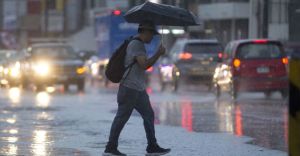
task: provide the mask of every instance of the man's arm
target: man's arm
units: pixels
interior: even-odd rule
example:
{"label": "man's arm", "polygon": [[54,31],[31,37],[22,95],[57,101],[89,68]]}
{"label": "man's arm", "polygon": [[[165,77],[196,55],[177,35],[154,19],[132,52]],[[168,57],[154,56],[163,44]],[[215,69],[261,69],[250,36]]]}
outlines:
{"label": "man's arm", "polygon": [[137,62],[139,65],[141,67],[146,70],[155,64],[155,63],[159,58],[161,56],[165,54],[165,48],[162,46],[160,46],[159,50],[150,58],[148,60],[146,56],[137,56],[136,58]]}

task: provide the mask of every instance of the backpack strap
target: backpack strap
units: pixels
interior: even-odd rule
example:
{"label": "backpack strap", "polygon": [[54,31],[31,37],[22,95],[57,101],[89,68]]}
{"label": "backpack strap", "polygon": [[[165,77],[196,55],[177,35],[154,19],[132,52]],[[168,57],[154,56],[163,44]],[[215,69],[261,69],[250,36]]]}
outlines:
{"label": "backpack strap", "polygon": [[131,71],[131,70],[133,66],[136,62],[136,60],[133,61],[135,62],[133,62],[127,67],[126,68],[126,72],[129,68],[129,70],[123,80],[124,81],[128,76]]}
{"label": "backpack strap", "polygon": [[[125,68],[125,70],[126,72],[129,68],[129,70],[126,74],[126,75],[123,79],[122,81],[124,81],[128,76],[131,71],[132,68],[135,63],[137,62],[135,58],[134,58],[133,62]],[[128,45],[131,41],[136,40],[143,41],[138,37],[133,37],[131,36],[129,40],[129,41]]]}

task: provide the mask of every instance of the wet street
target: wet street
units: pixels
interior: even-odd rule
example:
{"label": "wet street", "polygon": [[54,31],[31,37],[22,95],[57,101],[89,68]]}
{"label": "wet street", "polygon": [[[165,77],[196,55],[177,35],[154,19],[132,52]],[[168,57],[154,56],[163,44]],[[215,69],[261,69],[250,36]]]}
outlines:
{"label": "wet street", "polygon": [[[49,88],[47,92],[35,92],[31,90],[22,90],[18,88],[0,89],[0,155],[11,156],[19,155],[48,156],[68,156],[73,155],[80,156],[101,155],[108,137],[110,125],[116,111],[116,96],[117,86],[110,86],[107,90],[100,84],[92,86],[87,85],[85,93],[76,93],[76,87],[65,93],[60,86]],[[160,92],[157,86],[153,85],[148,91],[156,117],[158,141],[167,147],[169,143],[174,148],[179,144],[174,136],[164,135],[172,131],[174,135],[185,138],[189,137],[196,139],[199,135],[210,140],[194,140],[180,149],[176,149],[169,155],[184,155],[179,153],[190,146],[202,148],[201,144],[212,144],[211,148],[227,140],[227,145],[222,146],[244,150],[251,154],[252,150],[260,152],[274,152],[280,155],[285,155],[287,150],[288,125],[287,120],[287,100],[281,99],[280,95],[274,94],[270,99],[266,99],[262,93],[246,93],[233,102],[228,95],[224,95],[218,100],[204,88],[194,85],[183,87],[176,93],[169,91]],[[120,144],[122,150],[129,151],[129,155],[142,155],[146,142],[141,120],[135,111],[121,135]],[[246,150],[242,144],[240,149],[238,138],[245,139]],[[140,153],[131,152],[136,145]],[[227,149],[223,155],[233,155]],[[189,155],[199,155],[196,150]],[[212,148],[212,153],[207,155],[215,155]]]}

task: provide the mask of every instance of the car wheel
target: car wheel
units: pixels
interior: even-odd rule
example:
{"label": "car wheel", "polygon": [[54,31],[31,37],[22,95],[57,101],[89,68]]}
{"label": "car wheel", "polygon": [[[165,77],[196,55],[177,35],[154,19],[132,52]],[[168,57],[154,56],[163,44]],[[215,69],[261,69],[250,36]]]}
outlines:
{"label": "car wheel", "polygon": [[216,83],[215,90],[215,94],[217,98],[220,98],[221,94],[221,90],[219,85],[217,84]]}
{"label": "car wheel", "polygon": [[164,91],[166,87],[166,84],[164,82],[160,82],[161,90],[162,91]]}
{"label": "car wheel", "polygon": [[265,92],[264,93],[265,97],[268,99],[270,99],[271,95],[271,91],[267,91]]}
{"label": "car wheel", "polygon": [[177,92],[178,90],[179,84],[178,86],[178,82],[177,79],[174,83],[174,92]]}
{"label": "car wheel", "polygon": [[237,99],[238,95],[237,91],[234,89],[232,93],[232,95],[233,99]]}
{"label": "car wheel", "polygon": [[80,91],[84,91],[85,85],[85,84],[84,80],[79,80],[77,83],[77,90]]}
{"label": "car wheel", "polygon": [[106,88],[109,86],[109,81],[106,77],[104,80],[104,84]]}
{"label": "car wheel", "polygon": [[4,84],[0,84],[1,89],[2,88],[5,88],[5,85]]}
{"label": "car wheel", "polygon": [[29,83],[26,81],[24,80],[21,82],[22,88],[27,89],[29,88]]}
{"label": "car wheel", "polygon": [[280,92],[283,99],[288,97],[288,93],[289,94],[287,90],[281,90]]}
{"label": "car wheel", "polygon": [[18,83],[14,82],[10,82],[9,85],[10,88],[18,87],[19,86]]}
{"label": "car wheel", "polygon": [[214,87],[213,84],[214,83],[209,83],[208,85],[207,83],[208,91],[212,91],[213,87]]}
{"label": "car wheel", "polygon": [[37,92],[44,91],[45,88],[44,85],[40,84],[36,84],[36,90]]}
{"label": "car wheel", "polygon": [[70,84],[66,83],[64,85],[64,91],[69,91],[69,85]]}
{"label": "car wheel", "polygon": [[237,90],[234,85],[235,84],[231,84],[231,95],[233,99],[237,99],[238,95]]}

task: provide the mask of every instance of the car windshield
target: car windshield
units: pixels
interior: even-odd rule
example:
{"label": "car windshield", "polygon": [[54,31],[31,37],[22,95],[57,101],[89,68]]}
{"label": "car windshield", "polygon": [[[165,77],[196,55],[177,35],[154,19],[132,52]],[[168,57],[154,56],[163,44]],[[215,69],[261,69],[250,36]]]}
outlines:
{"label": "car windshield", "polygon": [[42,57],[59,58],[74,59],[78,58],[77,54],[71,49],[73,48],[62,46],[59,46],[55,47],[37,47],[33,49],[33,52],[32,52],[35,57]]}
{"label": "car windshield", "polygon": [[194,54],[216,54],[222,51],[222,48],[220,44],[214,43],[190,43],[186,45],[184,49],[187,52]]}
{"label": "car windshield", "polygon": [[17,55],[16,51],[1,51],[0,49],[0,61],[3,62],[1,61],[6,61],[11,58]]}
{"label": "car windshield", "polygon": [[5,60],[7,58],[7,54],[5,53],[0,53],[0,61]]}
{"label": "car windshield", "polygon": [[262,59],[277,58],[281,58],[283,55],[283,53],[280,48],[279,45],[271,43],[267,44],[254,44],[250,43],[252,44],[246,44],[240,47],[237,54],[237,57],[243,59]]}

